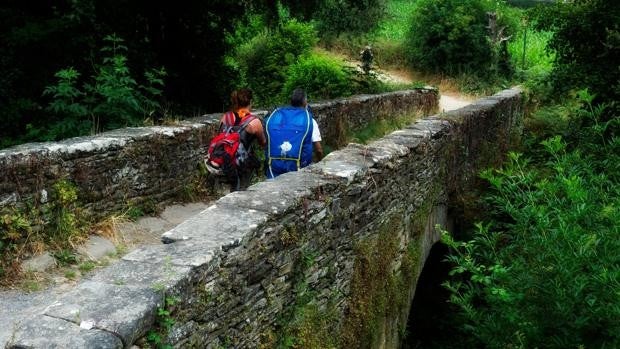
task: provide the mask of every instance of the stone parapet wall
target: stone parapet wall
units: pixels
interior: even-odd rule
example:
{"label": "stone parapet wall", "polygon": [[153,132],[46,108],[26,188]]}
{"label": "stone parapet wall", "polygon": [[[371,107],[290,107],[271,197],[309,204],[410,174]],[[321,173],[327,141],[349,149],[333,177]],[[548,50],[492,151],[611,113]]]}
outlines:
{"label": "stone parapet wall", "polygon": [[[62,179],[68,180],[77,187],[79,201],[88,216],[100,217],[126,209],[130,205],[139,207],[150,203],[163,203],[176,198],[191,185],[194,177],[198,175],[198,167],[209,141],[214,136],[221,114],[211,114],[168,127],[162,126],[118,129],[95,136],[74,138],[59,142],[33,143],[0,150],[0,209],[31,201],[43,201],[51,199],[50,191],[54,183]],[[349,127],[355,128],[384,115],[409,113],[420,109],[429,110],[437,106],[438,100],[437,91],[432,88],[389,93],[373,96],[360,96],[324,102],[313,106],[317,118],[325,133],[324,138],[329,144],[329,139],[340,139]],[[341,128],[336,130],[332,124],[339,124]],[[338,130],[340,137],[334,134]]]}
{"label": "stone parapet wall", "polygon": [[430,115],[438,109],[439,96],[437,89],[418,89],[418,93],[413,94],[408,91],[393,92],[376,95],[363,95],[350,99],[311,104],[311,109],[314,114],[326,145],[335,149],[345,145],[347,133],[353,131],[358,130],[379,119],[393,117],[405,114],[418,112],[423,115]]}
{"label": "stone parapet wall", "polygon": [[[440,238],[434,224],[449,226],[448,210],[454,185],[467,185],[480,169],[500,161],[511,137],[518,132],[521,119],[520,90],[507,90],[460,110],[426,118],[365,146],[353,144],[330,154],[322,161],[302,170],[251,186],[248,191],[232,193],[217,200],[215,204],[162,236],[165,244],[141,248],[126,255],[122,260],[80,283],[70,292],[50,301],[28,320],[16,325],[7,340],[9,348],[86,347],[119,348],[142,342],[147,331],[159,331],[165,341],[182,348],[272,348],[288,326],[300,325],[303,330],[286,332],[320,346],[397,348],[407,318],[417,279],[430,248]],[[162,333],[162,319],[156,316],[157,311],[166,308],[176,322],[169,333]],[[318,322],[311,314],[322,314]]]}

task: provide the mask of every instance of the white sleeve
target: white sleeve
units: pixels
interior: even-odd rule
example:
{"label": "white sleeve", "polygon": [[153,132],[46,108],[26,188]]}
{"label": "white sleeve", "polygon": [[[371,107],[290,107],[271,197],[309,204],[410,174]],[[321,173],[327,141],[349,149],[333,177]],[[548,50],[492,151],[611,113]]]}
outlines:
{"label": "white sleeve", "polygon": [[313,121],[312,139],[311,139],[313,143],[322,141],[322,140],[320,132],[318,125],[318,123],[313,118],[312,123]]}

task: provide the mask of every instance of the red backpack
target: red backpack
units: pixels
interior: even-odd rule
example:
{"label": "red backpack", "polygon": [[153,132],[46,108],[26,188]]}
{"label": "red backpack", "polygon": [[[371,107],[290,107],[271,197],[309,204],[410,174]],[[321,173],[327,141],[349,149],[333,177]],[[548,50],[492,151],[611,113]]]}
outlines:
{"label": "red backpack", "polygon": [[235,115],[231,112],[227,112],[225,116],[221,132],[211,140],[205,160],[205,164],[208,170],[213,174],[231,176],[233,171],[236,176],[236,169],[241,166],[248,156],[248,151],[240,140],[240,134],[256,117],[252,115],[246,116],[241,124],[235,126]]}

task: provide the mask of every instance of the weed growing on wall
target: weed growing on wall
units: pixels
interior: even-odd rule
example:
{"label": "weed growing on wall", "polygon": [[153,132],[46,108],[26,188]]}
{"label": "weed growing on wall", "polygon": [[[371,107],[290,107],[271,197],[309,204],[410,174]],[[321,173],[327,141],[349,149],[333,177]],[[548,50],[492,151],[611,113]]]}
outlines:
{"label": "weed growing on wall", "polygon": [[83,216],[78,200],[78,192],[76,186],[68,180],[60,180],[52,185],[49,201],[43,203],[30,201],[19,207],[6,208],[0,214],[0,283],[8,282],[19,275],[20,262],[30,255],[39,253],[46,249],[54,250],[53,255],[57,257],[61,264],[72,264],[72,258],[69,249],[85,235],[87,223]]}
{"label": "weed growing on wall", "polygon": [[61,243],[65,241],[70,244],[74,238],[79,236],[83,227],[78,218],[79,213],[79,208],[77,204],[77,188],[70,182],[66,180],[61,180],[53,185],[53,207],[51,211],[51,223],[54,235],[52,240]]}
{"label": "weed growing on wall", "polygon": [[167,337],[176,321],[171,314],[172,308],[180,301],[177,297],[169,296],[164,296],[164,304],[157,308],[157,317],[155,325],[155,329],[149,331],[146,338],[153,347],[159,349],[171,349],[174,347],[167,343]]}

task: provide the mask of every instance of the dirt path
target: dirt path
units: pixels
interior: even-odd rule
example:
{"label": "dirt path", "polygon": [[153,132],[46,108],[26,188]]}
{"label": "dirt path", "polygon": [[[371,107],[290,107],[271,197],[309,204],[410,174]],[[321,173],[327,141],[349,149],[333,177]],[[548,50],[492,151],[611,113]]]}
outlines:
{"label": "dirt path", "polygon": [[458,109],[471,104],[471,100],[467,99],[463,96],[441,93],[439,104],[439,111],[444,112],[453,110]]}
{"label": "dirt path", "polygon": [[[445,89],[440,82],[439,87],[440,91],[439,112],[445,112],[461,108],[472,103],[473,98],[454,91],[454,88]],[[378,68],[377,72],[379,79],[384,82],[388,82],[400,84],[409,84],[413,83],[414,79],[410,73],[406,71],[382,70]]]}
{"label": "dirt path", "polygon": [[[411,84],[415,81],[420,81],[433,86],[438,86],[440,94],[439,108],[439,112],[445,112],[461,108],[470,104],[477,98],[465,95],[459,92],[454,80],[440,76],[428,75],[403,69],[379,69],[373,66],[373,71],[376,73],[379,80],[385,83],[405,85]],[[316,48],[317,52],[329,55],[340,59],[348,66],[361,71],[361,62],[342,53],[326,50],[322,48]]]}

